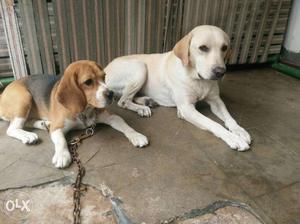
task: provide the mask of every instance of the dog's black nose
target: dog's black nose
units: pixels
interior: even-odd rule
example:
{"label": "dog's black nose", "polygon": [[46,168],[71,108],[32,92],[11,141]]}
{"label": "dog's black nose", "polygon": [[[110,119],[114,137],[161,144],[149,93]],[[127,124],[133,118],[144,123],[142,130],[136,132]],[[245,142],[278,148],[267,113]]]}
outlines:
{"label": "dog's black nose", "polygon": [[222,67],[215,67],[212,71],[216,78],[220,78],[223,77],[225,72],[226,72],[226,68]]}
{"label": "dog's black nose", "polygon": [[107,94],[106,94],[108,99],[111,100],[112,100],[114,95],[113,91],[108,91]]}

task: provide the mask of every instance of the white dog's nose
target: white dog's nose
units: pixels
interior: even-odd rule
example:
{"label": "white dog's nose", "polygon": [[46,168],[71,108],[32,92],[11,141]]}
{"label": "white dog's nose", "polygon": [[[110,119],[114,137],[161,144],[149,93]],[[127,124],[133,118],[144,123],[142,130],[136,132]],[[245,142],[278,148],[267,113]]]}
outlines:
{"label": "white dog's nose", "polygon": [[220,66],[216,67],[212,70],[212,71],[215,77],[218,78],[224,77],[223,76],[226,71],[226,68],[222,67],[218,67]]}

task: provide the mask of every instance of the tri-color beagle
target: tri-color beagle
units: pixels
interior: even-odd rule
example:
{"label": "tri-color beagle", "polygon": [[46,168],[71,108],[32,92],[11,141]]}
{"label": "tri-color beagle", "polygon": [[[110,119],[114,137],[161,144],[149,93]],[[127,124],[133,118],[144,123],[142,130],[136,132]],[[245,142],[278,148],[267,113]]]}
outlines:
{"label": "tri-color beagle", "polygon": [[82,60],[70,64],[65,71],[63,76],[47,76],[39,75],[31,76],[12,82],[3,92],[0,99],[0,118],[11,122],[7,130],[8,135],[20,140],[25,144],[33,144],[38,140],[38,136],[34,133],[23,130],[24,125],[40,129],[46,129],[49,124],[49,129],[52,140],[55,146],[55,152],[52,161],[56,168],[62,168],[68,166],[72,160],[67,145],[65,134],[72,129],[83,129],[93,124],[100,123],[104,123],[123,133],[135,147],[142,147],[148,145],[148,139],[143,135],[137,132],[132,128],[128,126],[122,118],[116,115],[111,114],[103,108],[112,102],[113,94],[104,83],[105,74],[101,67],[95,62],[86,60]]}

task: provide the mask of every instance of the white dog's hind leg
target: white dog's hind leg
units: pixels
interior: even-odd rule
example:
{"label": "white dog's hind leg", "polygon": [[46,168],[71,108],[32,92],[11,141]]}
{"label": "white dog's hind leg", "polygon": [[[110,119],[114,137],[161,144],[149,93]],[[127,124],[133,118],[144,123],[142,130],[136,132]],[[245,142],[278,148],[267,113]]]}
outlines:
{"label": "white dog's hind leg", "polygon": [[224,121],[226,127],[233,133],[239,136],[245,141],[249,144],[251,143],[251,137],[248,132],[237,124],[237,123],[232,117],[229,113],[224,103],[219,96],[214,96],[216,97],[210,98],[206,102],[210,105],[212,112],[222,120]]}
{"label": "white dog's hind leg", "polygon": [[140,90],[146,81],[147,77],[147,69],[146,65],[142,62],[135,60],[125,60],[123,61],[118,61],[118,66],[114,66],[114,61],[109,64],[105,69],[105,71],[107,74],[105,81],[109,88],[121,96],[118,102],[118,106],[137,112],[140,116],[145,117],[151,117],[151,111],[149,107],[144,105],[140,105],[133,102],[133,99]]}
{"label": "white dog's hind leg", "polygon": [[124,89],[121,97],[118,102],[118,104],[119,106],[136,112],[142,117],[150,117],[151,115],[151,111],[150,107],[142,105],[137,104],[133,102],[133,98],[138,91],[139,91],[142,86],[142,83],[133,83],[128,85],[124,88]]}
{"label": "white dog's hind leg", "polygon": [[26,119],[24,118],[19,117],[15,117],[10,123],[10,124],[7,130],[7,135],[14,138],[21,140],[24,144],[35,144],[38,139],[38,135],[32,132],[30,132],[23,130],[23,129]]}
{"label": "white dog's hind leg", "polygon": [[106,111],[105,111],[97,115],[97,123],[104,123],[109,125],[115,129],[123,133],[135,147],[143,147],[147,145],[148,145],[148,141],[147,137],[139,133],[132,128],[120,117],[116,115],[110,113]]}

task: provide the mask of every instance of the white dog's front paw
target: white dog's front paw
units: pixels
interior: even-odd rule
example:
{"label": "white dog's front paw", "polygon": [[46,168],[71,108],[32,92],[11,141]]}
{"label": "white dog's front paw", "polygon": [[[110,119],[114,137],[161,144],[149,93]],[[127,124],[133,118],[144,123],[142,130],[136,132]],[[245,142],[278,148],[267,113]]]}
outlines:
{"label": "white dog's front paw", "polygon": [[234,134],[230,132],[228,132],[224,138],[223,136],[223,140],[230,146],[230,148],[234,149],[238,151],[245,151],[249,149],[250,147],[248,143],[243,139],[241,137]]}
{"label": "white dog's front paw", "polygon": [[133,133],[128,136],[128,138],[130,141],[135,147],[139,147],[140,148],[145,146],[149,144],[147,137],[137,132]]}
{"label": "white dog's front paw", "polygon": [[64,168],[68,166],[71,162],[72,161],[71,156],[68,150],[69,149],[66,149],[62,150],[56,151],[52,159],[52,162],[56,168]]}
{"label": "white dog's front paw", "polygon": [[238,127],[231,129],[230,131],[236,135],[241,137],[247,144],[250,144],[251,142],[251,137],[249,133],[244,129],[242,127],[238,126]]}
{"label": "white dog's front paw", "polygon": [[141,107],[137,109],[137,113],[142,117],[150,117],[151,115],[151,111],[150,107],[146,106],[141,106]]}
{"label": "white dog's front paw", "polygon": [[36,133],[24,131],[22,130],[23,131],[20,137],[21,140],[23,144],[34,144],[36,143],[38,139],[38,135]]}

